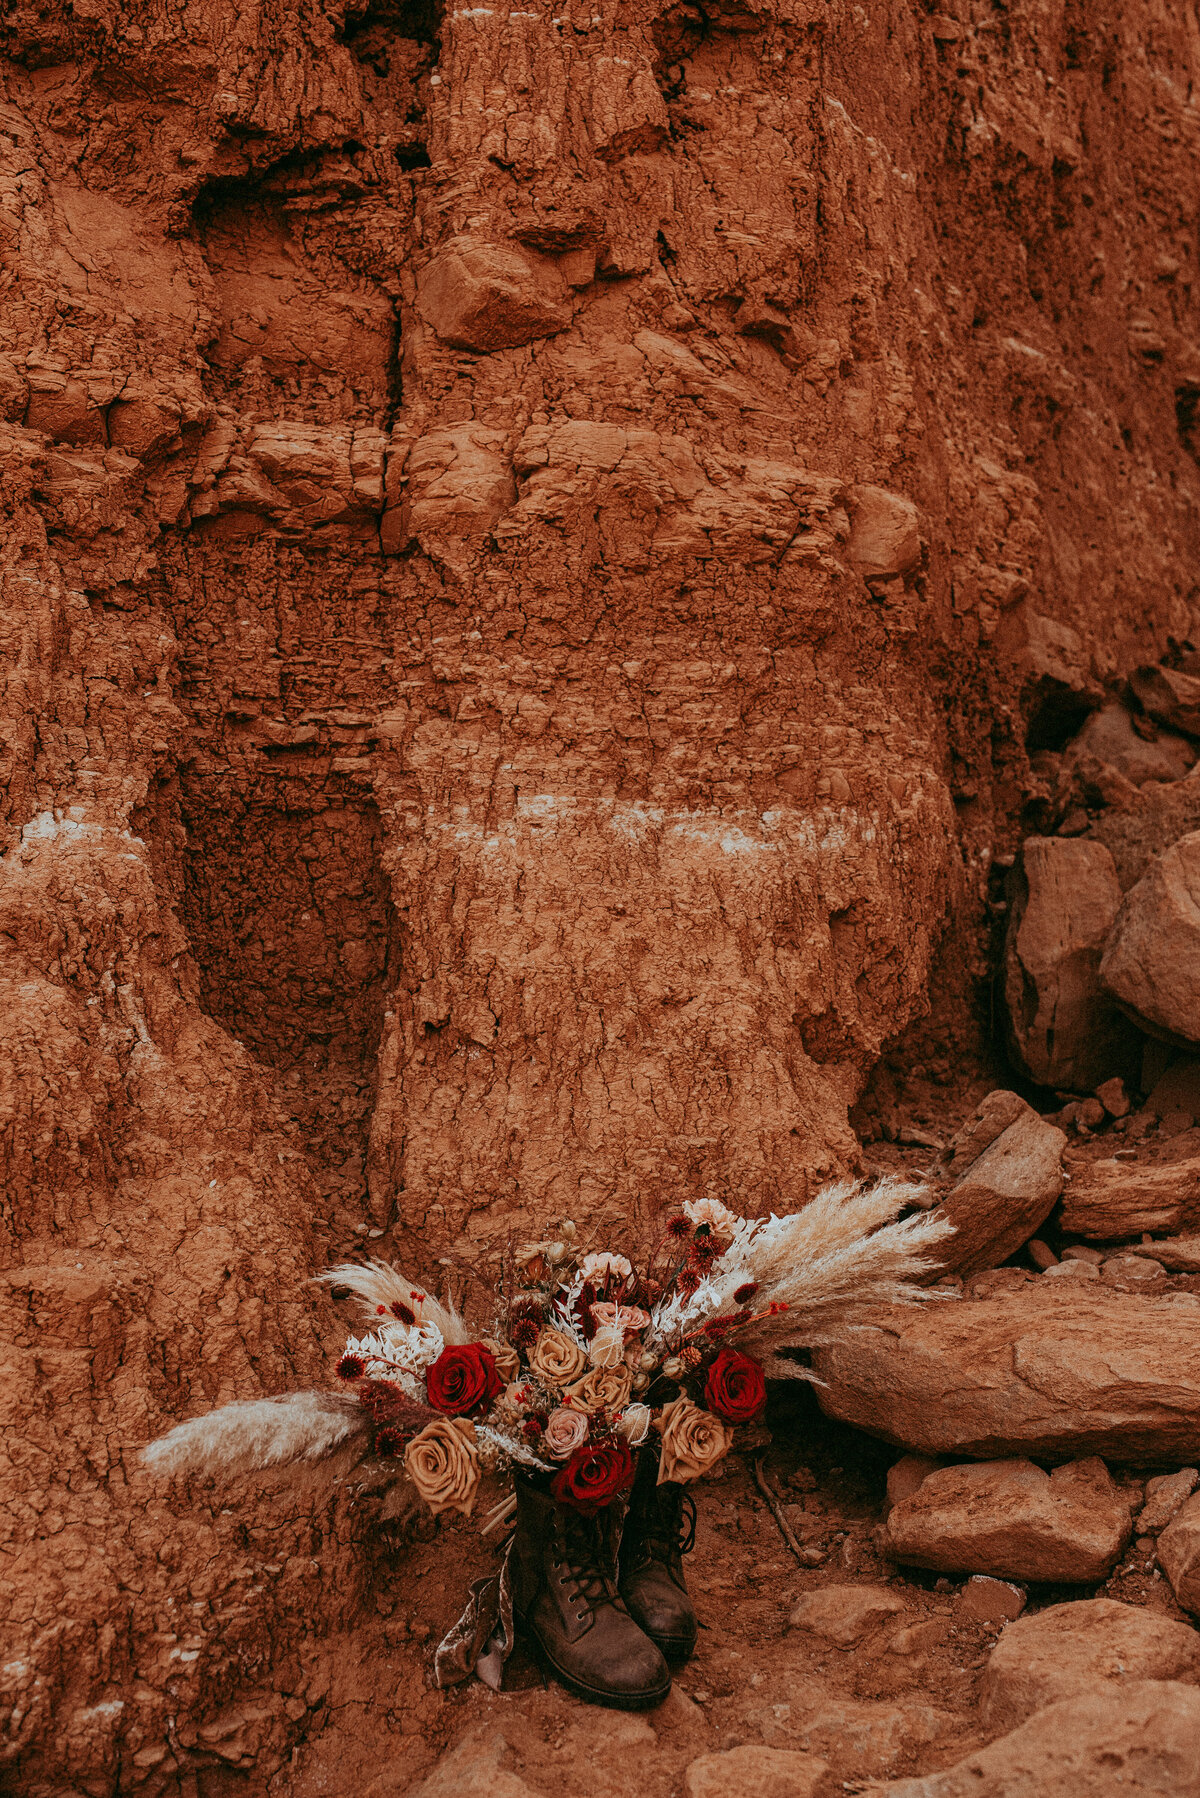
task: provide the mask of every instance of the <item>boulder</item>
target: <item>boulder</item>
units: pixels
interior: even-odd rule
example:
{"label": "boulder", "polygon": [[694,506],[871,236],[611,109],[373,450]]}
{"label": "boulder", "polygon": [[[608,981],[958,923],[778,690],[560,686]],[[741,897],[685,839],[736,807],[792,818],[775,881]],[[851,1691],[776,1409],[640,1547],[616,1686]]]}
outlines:
{"label": "boulder", "polygon": [[[402,491],[395,495],[399,504],[387,506],[382,525],[384,549],[397,554],[416,542],[429,552],[443,540],[484,535],[516,498],[516,486],[502,433],[469,423],[435,428],[416,440],[403,463]],[[389,468],[389,488],[394,484]]]}
{"label": "boulder", "polygon": [[1200,831],[1191,831],[1154,860],[1121,904],[1101,961],[1100,978],[1136,1022],[1151,1035],[1190,1045],[1200,1043]]}
{"label": "boulder", "polygon": [[1096,1458],[1065,1464],[1049,1474],[1026,1459],[1016,1458],[946,1467],[927,1476],[915,1494],[890,1509],[881,1542],[886,1555],[902,1563],[949,1573],[977,1573],[1030,1581],[1084,1583],[1104,1579],[1115,1564],[1132,1533],[1129,1504],[1112,1481],[1102,1461]]}
{"label": "boulder", "polygon": [[[1176,1231],[1200,1224],[1200,1159],[1189,1159],[1156,1166],[1138,1166],[1113,1160],[1100,1160],[1075,1174],[1064,1192],[1061,1216],[1062,1231],[1099,1241],[1110,1241],[1149,1232]],[[1161,1245],[1154,1244],[1148,1251],[1156,1256]]]}
{"label": "boulder", "polygon": [[1101,1285],[1043,1278],[996,1298],[877,1309],[863,1325],[815,1352],[816,1395],[824,1411],[914,1453],[991,1458],[1024,1454],[1066,1460],[1097,1453],[1122,1462],[1177,1465],[1200,1454],[1200,1308],[1163,1298],[1114,1293]]}
{"label": "boulder", "polygon": [[1079,729],[1085,717],[1105,699],[1104,690],[1093,671],[1089,651],[1078,632],[1064,624],[1026,609],[1023,616],[1026,630],[1025,673],[1023,704],[1027,719],[1026,744],[1031,752],[1058,748],[1068,736]]}
{"label": "boulder", "polygon": [[1139,1680],[1114,1690],[1106,1684],[1037,1712],[1028,1722],[943,1771],[890,1782],[880,1789],[880,1798],[1141,1798],[1200,1798],[1200,1692],[1180,1682]]}
{"label": "boulder", "polygon": [[793,1608],[789,1617],[789,1625],[818,1635],[842,1648],[850,1648],[880,1622],[908,1609],[903,1597],[883,1587],[839,1585],[804,1594]]}
{"label": "boulder", "polygon": [[794,1716],[773,1726],[787,1732],[789,1744],[831,1761],[842,1774],[883,1775],[954,1731],[958,1720],[950,1713],[911,1697],[904,1703],[861,1701],[826,1690],[823,1702],[815,1688],[808,1692],[792,1690],[787,1696],[804,1703],[793,1703]]}
{"label": "boulder", "polygon": [[1168,731],[1158,731],[1148,739],[1135,728],[1133,718],[1125,707],[1113,702],[1091,714],[1068,750],[1069,757],[1078,763],[1089,757],[1114,768],[1137,787],[1150,780],[1168,782],[1183,778],[1197,758],[1195,748],[1185,737]]}
{"label": "boulder", "polygon": [[1131,1256],[1140,1256],[1152,1259],[1171,1272],[1200,1272],[1200,1236],[1180,1236],[1139,1244],[1130,1244],[1125,1252]]}
{"label": "boulder", "polygon": [[753,1744],[744,1744],[724,1751],[700,1756],[686,1767],[684,1779],[685,1798],[746,1798],[746,1794],[753,1793],[759,1798],[812,1798],[829,1770],[826,1762],[812,1755]]}
{"label": "boulder", "polygon": [[989,1658],[980,1686],[985,1725],[992,1732],[1013,1729],[1044,1707],[1088,1690],[1099,1680],[1123,1683],[1130,1680],[1177,1680],[1190,1685],[1200,1684],[1200,1635],[1190,1626],[1145,1609],[1103,1598],[1055,1605],[1011,1624],[1001,1636]]}
{"label": "boulder", "polygon": [[998,1265],[1033,1235],[1052,1209],[1063,1185],[1062,1154],[1066,1139],[1062,1131],[1046,1122],[1015,1093],[995,1090],[982,1101],[971,1120],[956,1137],[945,1177],[951,1182],[941,1201],[940,1212],[955,1225],[955,1234],[941,1250],[940,1264],[945,1270],[965,1274]]}
{"label": "boulder", "polygon": [[877,486],[860,486],[849,489],[851,528],[846,547],[847,557],[866,579],[886,579],[907,573],[919,562],[922,552],[917,507],[907,499]]}
{"label": "boulder", "polygon": [[1122,901],[1112,854],[1102,844],[1079,838],[1028,837],[1009,882],[1010,909],[1005,951],[1005,993],[1011,1048],[1021,1067],[1040,1085],[1086,1093],[1117,1074],[1132,1072],[1139,1040],[1100,980],[1099,969],[1104,945]]}
{"label": "boulder", "polygon": [[1157,1547],[1159,1564],[1168,1579],[1180,1605],[1194,1614],[1200,1614],[1200,1493],[1186,1500],[1159,1536]]}
{"label": "boulder", "polygon": [[440,339],[454,347],[485,353],[524,344],[560,331],[571,323],[572,311],[565,282],[551,259],[511,244],[459,236],[442,245],[418,281],[416,309]]}
{"label": "boulder", "polygon": [[1147,1481],[1145,1502],[1138,1516],[1137,1527],[1139,1535],[1157,1535],[1169,1525],[1200,1481],[1200,1471],[1193,1467],[1186,1467],[1173,1474],[1158,1476]]}
{"label": "boulder", "polygon": [[1119,1077],[1113,1077],[1098,1085],[1095,1095],[1108,1115],[1116,1119],[1128,1116],[1132,1109],[1132,1102],[1124,1080]]}
{"label": "boulder", "polygon": [[1158,665],[1138,667],[1129,678],[1130,690],[1147,715],[1158,724],[1193,737],[1200,737],[1200,678]]}
{"label": "boulder", "polygon": [[1065,1260],[1042,1270],[1045,1276],[1049,1276],[1073,1279],[1100,1280],[1100,1271],[1097,1266],[1087,1262],[1064,1259]]}

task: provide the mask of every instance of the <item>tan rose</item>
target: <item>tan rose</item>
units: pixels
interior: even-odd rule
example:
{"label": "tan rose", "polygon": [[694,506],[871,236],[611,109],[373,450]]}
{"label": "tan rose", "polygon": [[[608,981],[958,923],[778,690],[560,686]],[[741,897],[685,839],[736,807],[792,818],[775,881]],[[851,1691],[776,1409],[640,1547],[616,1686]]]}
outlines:
{"label": "tan rose", "polygon": [[468,1517],[473,1507],[480,1479],[480,1471],[474,1440],[474,1428],[467,1420],[438,1417],[427,1425],[407,1446],[404,1459],[407,1473],[418,1494],[434,1515],[452,1509]]}
{"label": "tan rose", "polygon": [[517,1351],[510,1346],[491,1338],[483,1338],[480,1345],[490,1352],[494,1358],[498,1374],[507,1384],[517,1379],[520,1372],[520,1360]]}
{"label": "tan rose", "polygon": [[555,1460],[564,1461],[587,1440],[588,1422],[586,1413],[561,1407],[550,1414],[540,1442],[541,1450]]}
{"label": "tan rose", "polygon": [[569,1408],[579,1411],[592,1411],[600,1409],[614,1411],[623,1408],[630,1398],[632,1387],[632,1372],[624,1364],[611,1368],[595,1368],[566,1389],[565,1402]]}
{"label": "tan rose", "polygon": [[625,1360],[625,1338],[623,1329],[609,1325],[598,1329],[588,1348],[588,1358],[593,1367],[604,1369],[614,1368]]}
{"label": "tan rose", "polygon": [[541,1331],[535,1344],[529,1355],[529,1366],[532,1373],[545,1382],[562,1388],[578,1377],[586,1366],[586,1358],[573,1339],[564,1332],[550,1327]]}
{"label": "tan rose", "polygon": [[695,1405],[688,1397],[682,1395],[663,1408],[660,1424],[661,1448],[658,1484],[668,1481],[689,1482],[708,1472],[727,1452],[733,1441],[733,1431],[713,1414]]}
{"label": "tan rose", "polygon": [[598,1327],[619,1326],[627,1333],[642,1331],[650,1322],[650,1314],[638,1307],[621,1305],[609,1302],[596,1302],[591,1307],[591,1316]]}

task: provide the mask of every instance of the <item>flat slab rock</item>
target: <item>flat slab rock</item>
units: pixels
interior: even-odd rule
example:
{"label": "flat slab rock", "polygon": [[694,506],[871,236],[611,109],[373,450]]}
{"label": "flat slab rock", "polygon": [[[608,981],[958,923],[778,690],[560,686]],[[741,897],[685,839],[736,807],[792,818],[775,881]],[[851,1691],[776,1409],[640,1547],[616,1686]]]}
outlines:
{"label": "flat slab rock", "polygon": [[1200,1634],[1190,1626],[1153,1611],[1103,1598],[1058,1604],[1009,1624],[993,1649],[982,1677],[981,1696],[985,1725],[993,1732],[1013,1730],[1046,1706],[1091,1690],[1097,1681],[1172,1680],[1191,1685],[1200,1684]]}
{"label": "flat slab rock", "polygon": [[1111,1160],[1098,1161],[1072,1179],[1063,1196],[1061,1226],[1065,1232],[1105,1242],[1146,1232],[1187,1231],[1200,1225],[1200,1159],[1193,1158],[1159,1166],[1137,1167]]}
{"label": "flat slab rock", "polygon": [[898,1593],[876,1586],[835,1585],[804,1594],[790,1612],[789,1626],[816,1634],[840,1647],[847,1648],[854,1645],[879,1624],[896,1617],[908,1608],[905,1601]]}
{"label": "flat slab rock", "polygon": [[1051,1475],[1024,1458],[971,1463],[940,1469],[928,1475],[913,1494],[891,1507],[884,1529],[884,1552],[900,1563],[951,1573],[977,1573],[1030,1581],[1084,1583],[1100,1580],[1110,1572],[1131,1536],[1131,1508],[1099,1457],[1061,1465]]}
{"label": "flat slab rock", "polygon": [[887,1798],[1142,1798],[1200,1798],[1200,1691],[1178,1682],[1143,1680],[1115,1689],[1107,1683],[1069,1700],[1047,1706],[1021,1726],[942,1772],[890,1782],[878,1791]]}
{"label": "flat slab rock", "polygon": [[923,1454],[988,1459],[1021,1455],[1070,1460],[1094,1454],[1128,1463],[1168,1464],[1194,1461],[1200,1449],[1200,1307],[1109,1290],[1097,1283],[1042,1279],[995,1299],[938,1301],[918,1308],[888,1307],[873,1314],[870,1322],[814,1355],[818,1400],[825,1411],[888,1441]]}

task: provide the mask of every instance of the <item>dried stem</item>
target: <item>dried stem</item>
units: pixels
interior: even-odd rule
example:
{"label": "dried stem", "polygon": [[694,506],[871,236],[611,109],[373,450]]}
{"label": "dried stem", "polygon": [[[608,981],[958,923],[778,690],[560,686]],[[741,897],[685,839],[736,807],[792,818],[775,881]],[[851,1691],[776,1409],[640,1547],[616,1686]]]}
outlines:
{"label": "dried stem", "polygon": [[766,1500],[781,1534],[785,1542],[802,1566],[806,1564],[804,1560],[801,1547],[786,1518],[780,1500],[767,1481],[763,1467],[764,1449],[751,1457],[756,1484]]}

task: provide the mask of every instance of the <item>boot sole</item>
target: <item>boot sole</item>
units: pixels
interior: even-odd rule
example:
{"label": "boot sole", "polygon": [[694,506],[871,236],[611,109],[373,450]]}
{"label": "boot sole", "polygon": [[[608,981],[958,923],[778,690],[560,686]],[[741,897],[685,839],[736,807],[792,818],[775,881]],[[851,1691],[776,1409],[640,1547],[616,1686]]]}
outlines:
{"label": "boot sole", "polygon": [[531,1644],[538,1659],[555,1680],[572,1695],[584,1701],[606,1707],[636,1712],[652,1709],[664,1702],[671,1689],[670,1675],[662,1686],[643,1693],[619,1693],[607,1688],[592,1687],[560,1667],[534,1633],[523,1629],[527,1642]]}

